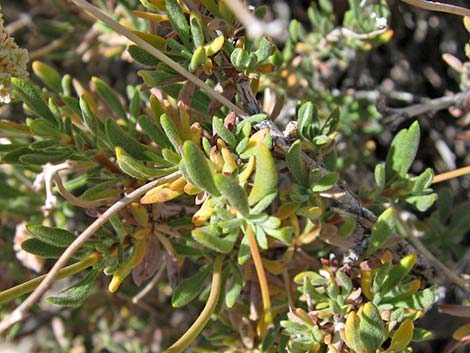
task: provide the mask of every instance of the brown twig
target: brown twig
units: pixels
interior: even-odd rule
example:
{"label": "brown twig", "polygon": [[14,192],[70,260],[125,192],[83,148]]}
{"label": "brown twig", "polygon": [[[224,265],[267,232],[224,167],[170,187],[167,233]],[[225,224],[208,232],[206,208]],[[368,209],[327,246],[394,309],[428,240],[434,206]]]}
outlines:
{"label": "brown twig", "polygon": [[52,283],[61,269],[62,269],[83,244],[88,239],[115,214],[150,190],[156,186],[174,179],[181,175],[179,171],[150,182],[138,188],[106,210],[106,211],[81,233],[64,252],[54,265],[42,282],[25,301],[10,314],[3,319],[0,323],[0,333],[2,333],[14,324],[24,319],[27,312],[42,296]]}
{"label": "brown twig", "polygon": [[418,8],[421,8],[427,10],[438,12],[448,13],[465,17],[470,15],[470,9],[468,9],[454,5],[438,2],[423,0],[401,0],[401,1]]}

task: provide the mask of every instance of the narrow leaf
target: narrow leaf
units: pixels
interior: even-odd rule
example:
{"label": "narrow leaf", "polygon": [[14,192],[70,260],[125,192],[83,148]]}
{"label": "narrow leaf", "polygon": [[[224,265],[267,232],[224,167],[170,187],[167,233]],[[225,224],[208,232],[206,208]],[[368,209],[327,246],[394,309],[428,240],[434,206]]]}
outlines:
{"label": "narrow leaf", "polygon": [[204,283],[208,277],[211,271],[211,266],[207,265],[201,267],[198,272],[194,275],[181,281],[175,290],[172,297],[172,307],[181,307],[187,304],[197,297],[202,290]]}
{"label": "narrow leaf", "polygon": [[76,306],[82,304],[84,300],[88,297],[90,291],[93,287],[95,281],[100,271],[99,269],[95,268],[90,271],[83,279],[72,286],[60,292],[54,296],[47,297],[47,301],[54,304],[58,305],[69,306]]}
{"label": "narrow leaf", "polygon": [[183,11],[180,6],[176,0],[166,0],[166,9],[173,29],[174,29],[185,46],[185,47],[190,48],[190,29],[187,20]]}
{"label": "narrow leaf", "polygon": [[48,106],[42,97],[38,88],[31,81],[12,78],[11,81],[15,88],[15,92],[17,96],[21,99],[32,112],[38,116],[46,119],[50,122],[54,124],[56,123],[54,116],[50,110]]}
{"label": "narrow leaf", "polygon": [[248,200],[250,207],[262,199],[267,195],[273,192],[277,186],[278,176],[274,160],[269,150],[264,143],[259,143],[256,152],[256,171],[254,179],[253,187],[250,193]]}
{"label": "narrow leaf", "polygon": [[188,140],[184,142],[183,149],[183,159],[186,170],[191,180],[187,180],[191,182],[191,183],[215,196],[219,196],[220,194],[215,184],[212,172],[208,161],[204,154],[194,142]]}
{"label": "narrow leaf", "polygon": [[76,238],[76,236],[68,231],[63,229],[55,228],[48,227],[40,225],[28,225],[27,227],[28,231],[38,239],[47,244],[52,246],[65,248],[69,246]]}

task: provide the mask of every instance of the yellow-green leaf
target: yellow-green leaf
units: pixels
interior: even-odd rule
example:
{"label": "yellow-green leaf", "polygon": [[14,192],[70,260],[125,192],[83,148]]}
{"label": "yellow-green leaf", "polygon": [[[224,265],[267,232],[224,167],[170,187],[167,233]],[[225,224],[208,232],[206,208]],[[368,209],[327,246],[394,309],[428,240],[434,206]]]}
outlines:
{"label": "yellow-green leaf", "polygon": [[392,340],[390,346],[387,351],[391,352],[396,351],[400,351],[406,348],[411,341],[413,336],[414,326],[413,321],[407,318],[394,333],[392,336]]}
{"label": "yellow-green leaf", "polygon": [[256,170],[253,187],[248,198],[249,205],[252,206],[266,196],[274,191],[277,185],[278,177],[274,160],[268,148],[263,143],[259,143],[256,152]]}

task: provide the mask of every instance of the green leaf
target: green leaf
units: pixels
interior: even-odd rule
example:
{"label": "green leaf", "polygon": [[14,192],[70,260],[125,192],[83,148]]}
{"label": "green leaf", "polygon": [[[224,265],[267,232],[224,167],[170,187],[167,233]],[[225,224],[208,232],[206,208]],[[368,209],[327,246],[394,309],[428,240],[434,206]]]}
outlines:
{"label": "green leaf", "polygon": [[47,258],[57,258],[61,256],[65,249],[63,248],[56,247],[45,243],[38,239],[34,238],[29,238],[21,243],[21,248],[27,252],[40,257]]}
{"label": "green leaf", "polygon": [[213,127],[215,131],[232,149],[236,149],[237,142],[234,134],[224,126],[222,122],[215,115],[213,118]]}
{"label": "green leaf", "polygon": [[116,147],[116,156],[117,162],[121,170],[127,174],[137,179],[141,179],[146,180],[152,178],[158,178],[169,174],[177,170],[177,167],[167,168],[160,168],[150,167],[135,159],[124,151],[121,147]]}
{"label": "green leaf", "polygon": [[243,217],[249,217],[249,209],[248,200],[245,192],[241,186],[237,183],[233,177],[224,175],[216,175],[214,178],[215,184],[217,188],[223,196],[227,199],[231,206],[235,208]]}
{"label": "green leaf", "polygon": [[297,121],[298,123],[297,128],[299,136],[305,140],[309,140],[314,137],[310,132],[317,124],[314,125],[314,118],[316,121],[317,113],[315,108],[311,102],[305,102],[299,109],[297,116]]}
{"label": "green leaf", "polygon": [[385,176],[385,163],[379,163],[381,164],[377,164],[374,171],[374,177],[376,185],[377,190],[381,192],[382,192],[385,186],[385,181],[386,183]]}
{"label": "green leaf", "polygon": [[245,281],[243,275],[237,265],[230,261],[229,260],[229,265],[232,275],[232,280],[230,289],[226,293],[225,298],[225,302],[228,308],[232,308],[237,301],[240,295],[241,291],[245,285]]}
{"label": "green leaf", "polygon": [[385,330],[384,323],[381,317],[379,310],[371,302],[367,302],[363,308],[362,314],[360,317],[359,327],[355,329],[357,329],[362,343],[367,353],[375,353],[378,348],[380,347],[387,337]]}
{"label": "green leaf", "polygon": [[388,302],[399,308],[406,308],[404,309],[411,308],[417,310],[427,309],[435,302],[435,297],[434,288],[430,287],[432,288],[427,288],[423,290],[413,294],[413,295],[403,299],[394,300]]}
{"label": "green leaf", "polygon": [[35,75],[39,78],[50,88],[57,93],[62,93],[62,86],[61,82],[62,78],[60,74],[54,69],[50,66],[46,64],[39,61],[32,62],[32,68]]}
{"label": "green leaf", "polygon": [[36,118],[38,119],[30,120],[28,124],[30,129],[33,134],[37,136],[48,137],[59,137],[63,134],[59,131],[55,124],[52,123],[48,120],[44,118]]}
{"label": "green leaf", "polygon": [[308,175],[305,163],[302,158],[302,154],[301,141],[297,139],[291,146],[288,151],[286,158],[287,165],[289,170],[295,179],[298,183],[305,186],[308,182]]}
{"label": "green leaf", "polygon": [[36,238],[45,243],[52,246],[66,248],[76,239],[75,235],[66,230],[58,228],[53,228],[40,225],[28,225],[27,228],[30,233]]}
{"label": "green leaf", "polygon": [[205,265],[200,268],[198,272],[194,275],[181,281],[175,290],[172,296],[172,307],[181,307],[187,304],[197,297],[202,290],[205,282],[209,275],[211,271],[212,267],[209,265]]}
{"label": "green leaf", "polygon": [[392,208],[387,208],[378,218],[376,222],[373,227],[371,235],[371,240],[368,248],[366,254],[369,255],[373,253],[381,247],[387,240],[395,228],[396,224],[396,219],[395,210]]}
{"label": "green leaf", "polygon": [[254,61],[252,56],[251,56],[249,52],[241,48],[236,48],[232,53],[230,57],[231,62],[237,70],[242,71],[249,69],[253,64]]}
{"label": "green leaf", "polygon": [[434,193],[429,195],[413,196],[406,197],[405,200],[408,203],[416,207],[419,211],[423,212],[433,205],[437,198],[437,195]]}
{"label": "green leaf", "polygon": [[433,334],[429,331],[424,329],[419,328],[415,328],[413,332],[412,342],[419,342],[429,340],[433,338]]}
{"label": "green leaf", "polygon": [[418,123],[416,120],[410,127],[409,129],[403,129],[396,135],[391,144],[386,160],[385,170],[386,172],[386,179],[389,180],[396,174],[401,177],[405,176],[414,161],[418,148],[420,137],[420,128]]}
{"label": "green leaf", "polygon": [[259,41],[258,48],[255,52],[256,58],[257,63],[260,63],[267,59],[273,52],[275,48],[275,45],[265,37],[262,37]]}
{"label": "green leaf", "polygon": [[272,202],[276,196],[277,195],[277,191],[267,195],[263,198],[252,208],[250,213],[254,215],[260,214],[262,212],[272,204]]}
{"label": "green leaf", "polygon": [[111,87],[102,80],[96,77],[92,77],[92,82],[94,85],[98,94],[114,114],[123,119],[127,121],[127,116],[126,111],[122,105],[118,95]]}
{"label": "green leaf", "polygon": [[179,132],[172,118],[167,116],[166,114],[162,114],[160,118],[160,123],[162,128],[165,133],[168,140],[172,145],[175,150],[175,151],[179,151],[182,144],[182,140],[179,134]]}
{"label": "green leaf", "polygon": [[128,47],[128,51],[131,57],[142,65],[151,66],[155,67],[156,66],[160,63],[160,60],[159,60],[151,54],[145,50],[136,45],[131,45]]}
{"label": "green leaf", "polygon": [[173,29],[174,29],[185,46],[185,47],[189,48],[191,47],[190,42],[190,28],[187,20],[183,11],[180,6],[176,0],[166,0],[166,9]]}
{"label": "green leaf", "polygon": [[426,189],[431,186],[434,177],[434,173],[432,169],[431,168],[427,168],[424,172],[419,175],[414,181],[414,184],[412,192],[417,193],[423,192]]}
{"label": "green leaf", "polygon": [[54,116],[50,110],[48,106],[42,97],[38,88],[31,81],[12,78],[11,81],[15,88],[15,93],[26,105],[33,113],[40,117],[47,119],[51,123],[55,125],[56,121]]}
{"label": "green leaf", "polygon": [[314,192],[323,192],[332,188],[337,182],[339,178],[339,177],[338,173],[332,172],[334,173],[330,173],[323,175],[319,180],[315,182],[311,189],[313,193]]}
{"label": "green leaf", "polygon": [[106,122],[105,127],[106,136],[110,143],[115,147],[120,147],[125,150],[128,154],[137,159],[142,160],[146,160],[150,159],[150,152],[132,136],[116,123],[113,119],[109,118]]}
{"label": "green leaf", "polygon": [[216,234],[217,229],[212,229],[209,226],[197,228],[192,231],[192,235],[195,240],[201,244],[211,249],[221,253],[227,254],[232,251],[237,240],[238,239],[239,229],[236,229],[223,238]]}
{"label": "green leaf", "polygon": [[250,207],[262,199],[267,195],[273,192],[277,186],[278,176],[274,160],[268,148],[263,143],[259,143],[256,152],[256,171],[253,186],[249,195],[248,200]]}
{"label": "green leaf", "polygon": [[138,116],[138,124],[141,126],[143,133],[147,134],[152,140],[154,142],[162,148],[172,148],[172,145],[163,131],[160,126],[157,125],[151,118],[144,115]]}
{"label": "green leaf", "polygon": [[381,293],[385,293],[400,283],[400,282],[410,271],[414,265],[417,257],[415,253],[407,255],[400,260],[399,264],[395,265],[388,273],[381,288]]}
{"label": "green leaf", "polygon": [[104,130],[104,125],[93,112],[90,108],[89,104],[86,99],[86,98],[83,94],[81,98],[80,96],[79,104],[83,120],[90,131],[97,136],[101,136],[101,135]]}
{"label": "green leaf", "polygon": [[64,290],[53,296],[47,297],[47,301],[53,304],[65,306],[74,306],[81,305],[88,296],[90,291],[93,287],[95,281],[100,271],[98,268],[95,268],[90,271],[83,279],[72,286]]}
{"label": "green leaf", "polygon": [[191,183],[215,196],[221,196],[215,184],[212,171],[209,162],[200,149],[194,142],[188,140],[183,143],[183,161],[190,179]]}

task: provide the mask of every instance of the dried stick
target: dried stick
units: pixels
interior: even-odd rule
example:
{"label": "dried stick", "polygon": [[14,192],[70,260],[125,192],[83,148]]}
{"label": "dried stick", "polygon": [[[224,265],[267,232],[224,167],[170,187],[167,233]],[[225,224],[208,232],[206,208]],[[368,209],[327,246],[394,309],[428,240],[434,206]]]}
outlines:
{"label": "dried stick", "polygon": [[89,12],[95,18],[102,21],[113,30],[127,38],[167,65],[180,74],[192,82],[208,94],[212,98],[218,101],[223,105],[232,110],[241,117],[245,117],[247,114],[240,108],[197,77],[185,69],[180,65],[171,59],[163,53],[135,34],[112,19],[97,8],[84,0],[72,0],[77,6]]}
{"label": "dried stick", "polygon": [[63,268],[75,253],[82,245],[88,239],[115,214],[150,190],[156,186],[179,177],[182,174],[178,171],[166,176],[150,182],[138,188],[126,196],[109,208],[77,237],[64,252],[54,265],[41,283],[26,300],[11,313],[0,322],[0,334],[17,322],[23,320],[27,312],[42,296],[52,283],[61,269]]}
{"label": "dried stick", "polygon": [[437,12],[441,12],[448,13],[465,17],[470,15],[470,9],[468,9],[454,5],[439,2],[435,2],[426,0],[400,0],[406,3],[415,7]]}

